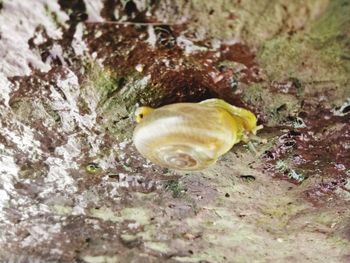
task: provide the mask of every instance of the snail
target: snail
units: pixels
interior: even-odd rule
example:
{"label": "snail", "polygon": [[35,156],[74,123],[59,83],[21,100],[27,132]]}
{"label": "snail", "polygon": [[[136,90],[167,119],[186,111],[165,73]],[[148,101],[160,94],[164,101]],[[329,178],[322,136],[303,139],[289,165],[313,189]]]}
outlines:
{"label": "snail", "polygon": [[230,150],[233,146],[241,141],[248,142],[250,135],[255,135],[257,131],[263,127],[257,125],[257,119],[255,115],[248,110],[231,105],[220,99],[209,99],[198,103],[177,103],[164,106],[156,109],[148,107],[139,107],[135,112],[135,120],[138,123],[134,131],[133,138],[134,145],[141,154],[150,161],[163,167],[178,170],[193,171],[205,169],[216,162],[218,158]]}

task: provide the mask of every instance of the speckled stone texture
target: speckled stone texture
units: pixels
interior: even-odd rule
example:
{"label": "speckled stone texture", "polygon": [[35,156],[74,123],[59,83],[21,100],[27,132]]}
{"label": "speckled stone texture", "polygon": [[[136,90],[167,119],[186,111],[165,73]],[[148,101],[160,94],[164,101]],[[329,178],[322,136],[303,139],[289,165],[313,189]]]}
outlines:
{"label": "speckled stone texture", "polygon": [[[97,263],[136,262],[350,262],[350,0],[261,1],[147,0],[106,1],[96,0],[0,0],[0,262],[74,262]],[[254,143],[255,151],[243,143],[236,146],[213,166],[201,172],[181,173],[162,168],[144,159],[133,146],[132,133],[135,126],[133,112],[139,104],[156,107],[176,102],[195,102],[214,97],[252,110],[265,128],[258,135],[268,143]]]}

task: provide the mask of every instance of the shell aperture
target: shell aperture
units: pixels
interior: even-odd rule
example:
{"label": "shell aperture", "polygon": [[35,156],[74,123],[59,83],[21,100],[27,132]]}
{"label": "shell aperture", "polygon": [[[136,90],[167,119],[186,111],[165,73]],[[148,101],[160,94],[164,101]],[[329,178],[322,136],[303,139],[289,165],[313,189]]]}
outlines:
{"label": "shell aperture", "polygon": [[219,157],[231,149],[234,144],[239,142],[245,131],[244,125],[241,119],[232,115],[225,108],[213,106],[212,99],[210,105],[206,105],[204,102],[198,103],[179,103],[167,105],[147,112],[147,114],[142,114],[142,119],[137,125],[134,131],[133,141],[138,151],[146,158],[152,162],[166,168],[189,171],[201,170],[206,168],[217,161]]}

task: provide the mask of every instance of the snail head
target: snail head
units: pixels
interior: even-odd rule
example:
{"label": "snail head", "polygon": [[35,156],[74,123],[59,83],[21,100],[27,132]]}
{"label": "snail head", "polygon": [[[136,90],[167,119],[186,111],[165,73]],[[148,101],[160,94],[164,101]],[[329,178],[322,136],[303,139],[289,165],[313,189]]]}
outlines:
{"label": "snail head", "polygon": [[154,109],[150,107],[144,106],[142,107],[140,107],[136,109],[135,114],[135,119],[137,123],[140,123],[145,116],[151,113]]}

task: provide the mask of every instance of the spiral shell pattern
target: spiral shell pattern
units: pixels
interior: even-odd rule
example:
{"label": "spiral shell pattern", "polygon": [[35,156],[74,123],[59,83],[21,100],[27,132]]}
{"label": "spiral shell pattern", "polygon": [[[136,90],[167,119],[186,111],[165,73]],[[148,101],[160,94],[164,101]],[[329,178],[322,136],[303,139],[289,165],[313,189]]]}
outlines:
{"label": "spiral shell pattern", "polygon": [[240,126],[236,121],[227,111],[194,103],[179,103],[166,106],[156,109],[150,114],[145,117],[135,128],[133,139],[135,145],[138,151],[146,158],[152,162],[164,167],[179,170],[186,170],[188,171],[201,170],[216,162],[219,156],[227,152],[237,140],[237,135],[240,131],[238,130]]}

